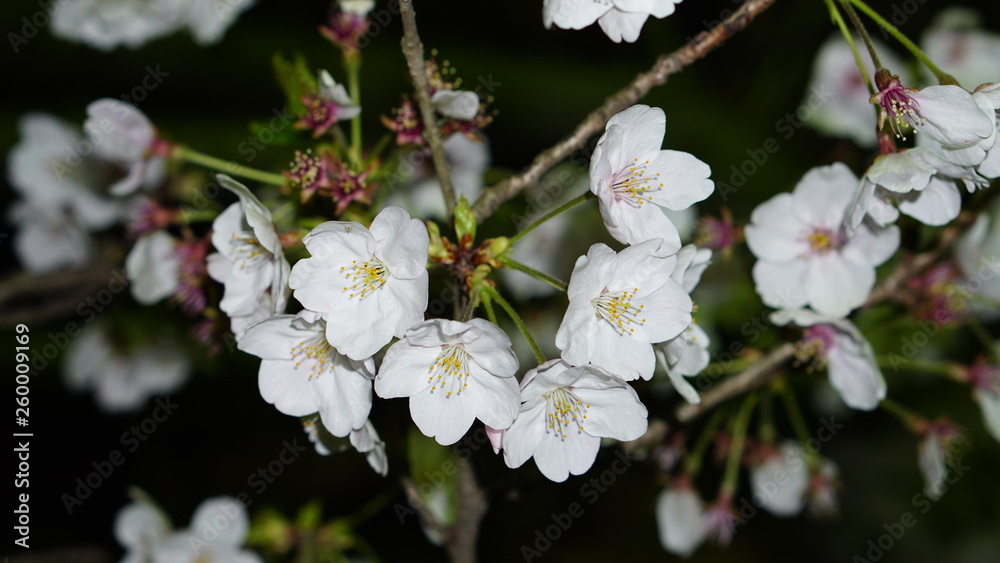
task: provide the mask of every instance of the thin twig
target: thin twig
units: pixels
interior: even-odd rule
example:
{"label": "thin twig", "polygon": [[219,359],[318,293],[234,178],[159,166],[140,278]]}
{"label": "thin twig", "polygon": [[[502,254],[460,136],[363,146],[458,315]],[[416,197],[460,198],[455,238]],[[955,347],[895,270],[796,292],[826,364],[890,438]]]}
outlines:
{"label": "thin twig", "polygon": [[0,283],[0,324],[7,325],[30,322],[39,323],[65,317],[77,309],[100,288],[108,286],[110,282],[117,279],[121,287],[112,293],[118,293],[128,283],[122,274],[106,264],[102,263],[82,270],[63,271],[47,275],[36,275],[20,273]]}
{"label": "thin twig", "polygon": [[417,32],[414,7],[411,0],[399,0],[400,12],[402,19],[404,34],[401,45],[415,88],[415,92],[425,129],[425,136],[431,151],[436,171],[442,190],[449,216],[453,213],[455,205],[455,195],[437,121],[430,97],[430,88],[425,65],[424,48]]}
{"label": "thin twig", "polygon": [[793,343],[785,343],[778,348],[763,357],[749,368],[741,373],[727,379],[703,395],[699,404],[685,404],[678,409],[676,415],[681,422],[687,422],[708,411],[713,407],[730,398],[752,390],[762,385],[777,374],[777,369],[794,356],[796,347]]}
{"label": "thin twig", "polygon": [[481,222],[492,214],[500,205],[539,180],[546,171],[584,145],[590,137],[602,130],[610,118],[643,98],[652,88],[664,84],[669,76],[677,73],[687,66],[704,57],[746,26],[757,16],[772,5],[776,0],[747,0],[740,8],[722,22],[709,30],[698,35],[682,48],[668,55],[661,55],[650,70],[640,74],[629,84],[610,97],[596,110],[587,116],[581,124],[569,135],[552,147],[539,154],[529,166],[520,173],[484,190],[472,208],[477,222]]}

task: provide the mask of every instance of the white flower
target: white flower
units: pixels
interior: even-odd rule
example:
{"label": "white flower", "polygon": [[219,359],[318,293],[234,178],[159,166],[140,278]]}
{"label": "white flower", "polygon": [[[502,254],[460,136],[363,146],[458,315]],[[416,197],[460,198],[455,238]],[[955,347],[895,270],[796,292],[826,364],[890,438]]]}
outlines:
{"label": "white flower", "polygon": [[213,223],[212,242],[217,251],[207,257],[207,271],[211,278],[226,285],[220,307],[234,322],[233,330],[239,339],[247,325],[237,319],[260,319],[284,311],[288,299],[290,267],[284,255],[283,248],[273,223],[271,213],[246,187],[225,175],[217,175],[220,184],[239,196],[240,201],[229,206]]}
{"label": "white flower", "polygon": [[328,431],[315,416],[303,421],[304,429],[309,439],[314,445],[317,452],[321,455],[327,455],[345,450],[348,446],[353,447],[358,452],[366,454],[366,459],[372,469],[380,475],[385,476],[388,471],[388,460],[385,448],[385,444],[380,438],[373,425],[368,421],[360,428],[350,432],[347,440],[336,437]]}
{"label": "white flower", "polygon": [[117,512],[114,523],[114,534],[119,543],[126,551],[121,563],[144,563],[149,561],[155,548],[167,537],[171,529],[170,523],[166,516],[150,503],[141,501],[134,501]]}
{"label": "white flower", "polygon": [[983,83],[996,81],[1000,74],[1000,35],[979,29],[980,19],[977,13],[968,9],[952,6],[941,11],[921,38],[922,49],[930,59],[968,88],[973,88]]}
{"label": "white flower", "polygon": [[140,110],[129,104],[109,98],[103,98],[89,104],[87,108],[88,117],[84,124],[84,129],[93,143],[97,155],[119,165],[126,170],[126,176],[111,186],[110,192],[115,195],[127,195],[142,187],[154,187],[163,181],[165,163],[163,157],[153,154],[160,146],[160,142],[151,122]]}
{"label": "white flower", "polygon": [[431,319],[411,328],[387,352],[375,380],[375,391],[382,398],[408,397],[411,416],[422,433],[443,445],[453,444],[463,437],[476,418],[491,427],[501,429],[509,427],[518,413],[518,387],[515,375],[518,365],[510,340],[500,328],[482,319],[473,319],[467,322]]}
{"label": "white flower", "polygon": [[22,116],[19,122],[19,142],[9,150],[7,176],[11,186],[23,199],[38,206],[47,207],[49,212],[56,214],[63,212],[71,216],[76,224],[89,231],[101,230],[121,219],[123,209],[120,203],[104,196],[96,189],[104,178],[99,169],[103,165],[94,158],[84,155],[90,152],[88,144],[74,127],[49,114],[32,113]]}
{"label": "white flower", "polygon": [[638,39],[643,25],[650,15],[660,19],[672,14],[681,0],[545,0],[543,7],[543,19],[547,29],[554,23],[559,28],[578,30],[598,22],[605,34],[615,42],[633,42]]}
{"label": "white flower", "polygon": [[98,323],[85,328],[68,349],[64,375],[70,388],[79,390],[93,388],[98,405],[106,412],[120,412],[133,411],[142,407],[150,396],[167,394],[176,390],[184,383],[190,374],[191,366],[183,351],[170,340],[161,338],[131,350],[118,349],[108,333]]}
{"label": "white flower", "polygon": [[677,262],[676,256],[666,256],[658,249],[659,239],[628,247],[618,254],[602,243],[594,244],[586,255],[577,260],[567,290],[569,305],[556,336],[556,345],[563,353],[563,358],[571,365],[594,364],[626,380],[651,378],[656,367],[652,344],[666,341],[681,334],[691,323],[692,301],[680,284],[670,277]]}
{"label": "white flower", "polygon": [[665,488],[658,496],[656,507],[656,514],[659,536],[662,545],[668,552],[687,558],[705,541],[708,531],[708,522],[701,499],[688,483],[682,486]]}
{"label": "white flower", "polygon": [[[974,224],[961,238],[956,247],[955,257],[964,277],[960,285],[963,290],[975,295],[980,295],[989,300],[1000,301],[1000,264],[998,260],[1000,254],[1000,207],[993,205],[989,212],[982,212]],[[968,304],[976,313],[988,320],[995,319],[998,314],[996,310],[973,299]]]}
{"label": "white flower", "polygon": [[833,317],[843,317],[866,300],[875,282],[875,268],[890,258],[899,246],[899,229],[893,226],[883,228],[863,222],[852,238],[847,237],[842,224],[858,180],[843,163],[811,169],[797,185],[793,193],[780,194],[758,206],[751,215],[751,223],[745,227],[746,242],[758,260],[752,271],[757,291],[766,305],[777,308],[792,308],[810,306],[818,312]]}
{"label": "white flower", "polygon": [[918,464],[925,483],[924,493],[932,500],[938,500],[947,488],[948,465],[956,445],[963,439],[959,431],[948,422],[927,422],[923,437],[918,447]]}
{"label": "white flower", "polygon": [[340,8],[343,12],[362,16],[366,16],[375,6],[375,0],[340,0],[338,4]]}
{"label": "white flower", "polygon": [[792,323],[806,329],[797,354],[801,361],[812,359],[819,365],[827,367],[830,383],[849,407],[860,410],[873,410],[886,395],[886,383],[878,366],[873,349],[857,328],[848,320],[827,317],[806,309],[787,309],[772,313],[770,318],[777,326]]}
{"label": "white flower", "polygon": [[254,552],[241,549],[249,530],[249,519],[242,504],[232,497],[214,497],[206,500],[197,508],[192,518],[189,528],[174,533],[155,549],[153,563],[262,563],[262,559]]}
{"label": "white flower", "polygon": [[[961,194],[954,181],[935,175],[928,175],[926,170],[918,164],[906,170],[902,167],[920,161],[921,150],[917,148],[900,153],[893,153],[879,156],[859,184],[846,215],[844,227],[848,237],[852,237],[867,216],[876,224],[882,228],[895,222],[901,212],[927,225],[936,226],[945,225],[957,217],[961,210]],[[908,191],[901,190],[908,186],[921,186]],[[885,170],[891,166],[900,170]],[[883,186],[888,186],[899,189],[891,189]]]}
{"label": "white flower", "polygon": [[431,103],[435,110],[443,116],[466,121],[475,118],[479,111],[480,100],[477,94],[473,91],[441,89],[434,93],[431,99]]}
{"label": "white flower", "polygon": [[503,432],[501,440],[505,463],[512,468],[520,467],[531,457],[544,477],[556,482],[563,482],[569,474],[578,475],[585,473],[593,464],[600,446],[601,438],[611,438],[622,441],[634,440],[643,435],[647,427],[647,411],[632,388],[622,380],[595,366],[573,367],[561,359],[554,359],[526,372],[520,387],[520,412],[512,425]]}
{"label": "white flower", "polygon": [[176,9],[180,16],[182,25],[187,25],[197,43],[203,46],[213,44],[221,40],[226,31],[241,13],[253,5],[256,0],[175,0],[177,4]]}
{"label": "white flower", "polygon": [[[809,109],[805,123],[826,134],[837,137],[847,137],[861,147],[872,148],[877,147],[876,115],[869,100],[870,95],[850,47],[841,34],[837,33],[829,38],[821,47],[816,56],[807,95],[801,107]],[[893,51],[877,40],[873,40],[882,63],[888,68],[898,70],[904,82],[910,82],[909,76],[903,72],[906,67]],[[861,47],[861,40],[856,36],[855,40],[869,77],[874,75],[875,69],[868,51]]]}
{"label": "white flower", "polygon": [[89,263],[92,255],[92,243],[90,235],[79,225],[73,217],[63,210],[42,204],[29,201],[14,203],[8,216],[18,230],[13,240],[14,250],[19,260],[27,271],[38,274],[50,273],[63,268],[80,268]]}
{"label": "white flower", "polygon": [[54,4],[52,15],[52,30],[56,36],[67,40],[81,42],[104,51],[109,51],[119,46],[126,46],[133,49],[141,46],[149,41],[172,33],[177,27],[180,14],[175,11],[176,0],[62,0]]}
{"label": "white flower", "polygon": [[711,171],[709,166],[688,153],[660,149],[665,131],[666,118],[662,110],[643,105],[636,105],[612,117],[592,156],[590,168],[591,191],[598,196],[601,215],[610,234],[617,240],[626,244],[635,244],[658,238],[663,239],[665,248],[676,252],[680,247],[680,239],[676,228],[660,207],[680,211],[708,197],[714,191],[714,183],[709,178]]}
{"label": "white flower", "polygon": [[[700,398],[695,389],[683,378],[696,376],[707,367],[710,361],[710,355],[708,351],[709,337],[699,325],[693,322],[678,336],[660,345],[654,347],[657,359],[666,371],[675,389],[690,403],[696,404],[700,402]],[[680,250],[677,256],[677,264],[671,277],[680,284],[684,291],[690,294],[697,285],[703,272],[711,262],[711,251],[707,249],[699,249],[692,245],[687,245]]]}
{"label": "white flower", "polygon": [[[987,430],[994,439],[1000,441],[1000,366],[994,365],[976,365],[969,369],[969,381],[973,387],[975,399],[981,409]],[[993,345],[1000,348],[1000,341]]]}
{"label": "white flower", "polygon": [[797,515],[806,505],[806,496],[810,483],[810,475],[805,462],[805,451],[794,441],[783,441],[776,450],[771,450],[768,455],[750,470],[750,481],[753,492],[755,504],[777,516],[788,517]]}
{"label": "white flower", "polygon": [[363,359],[373,355],[394,337],[402,337],[407,330],[421,321],[428,302],[428,276],[426,268],[429,240],[425,226],[417,219],[413,219],[402,207],[388,206],[376,216],[369,229],[355,222],[326,222],[316,227],[302,240],[313,257],[298,262],[292,270],[290,280],[296,298],[308,309],[319,313],[328,320],[327,339],[341,353],[353,359]]}
{"label": "white flower", "polygon": [[318,412],[325,428],[335,436],[343,437],[365,425],[371,408],[371,381],[376,367],[372,358],[362,361],[351,360],[337,352],[325,339],[326,322],[320,319],[312,320],[307,316],[277,315],[249,327],[238,343],[238,349],[262,358],[258,379],[259,389],[263,398],[285,415],[304,416]]}
{"label": "white flower", "polygon": [[156,230],[137,239],[125,260],[125,273],[130,282],[129,287],[134,298],[141,304],[150,305],[170,296],[178,289],[181,258],[176,252],[175,239],[163,230]]}
{"label": "white flower", "polygon": [[875,74],[879,91],[871,97],[871,102],[880,105],[879,122],[880,128],[887,121],[897,136],[904,138],[906,128],[912,128],[918,133],[926,135],[946,149],[963,149],[974,145],[991,136],[995,127],[994,122],[985,115],[970,93],[958,86],[952,85],[938,85],[917,89],[903,87],[899,77],[880,72]]}

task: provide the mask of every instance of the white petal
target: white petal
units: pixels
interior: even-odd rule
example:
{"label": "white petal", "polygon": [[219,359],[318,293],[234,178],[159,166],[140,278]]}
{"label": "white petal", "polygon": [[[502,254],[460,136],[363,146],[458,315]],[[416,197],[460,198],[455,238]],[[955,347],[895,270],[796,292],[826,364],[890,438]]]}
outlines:
{"label": "white petal", "polygon": [[701,501],[690,488],[680,489],[668,488],[661,492],[657,499],[656,512],[660,540],[665,550],[685,558],[691,555],[706,538],[708,531],[708,522],[704,514]]}

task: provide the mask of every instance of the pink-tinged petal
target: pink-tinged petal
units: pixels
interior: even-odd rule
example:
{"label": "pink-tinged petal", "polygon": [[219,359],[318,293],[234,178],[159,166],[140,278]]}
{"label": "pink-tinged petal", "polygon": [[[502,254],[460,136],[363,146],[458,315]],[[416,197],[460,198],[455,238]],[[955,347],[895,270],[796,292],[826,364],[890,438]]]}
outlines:
{"label": "pink-tinged petal", "polygon": [[635,298],[635,304],[642,307],[642,317],[646,321],[639,326],[635,326],[633,335],[638,338],[650,343],[659,343],[673,338],[683,333],[691,323],[693,304],[688,294],[673,279],[668,279],[666,283],[653,294],[643,296]]}
{"label": "pink-tinged petal", "polygon": [[368,417],[372,403],[372,383],[359,364],[340,356],[331,359],[334,363],[332,368],[322,374],[314,384],[320,400],[319,412],[323,425],[334,436],[343,437],[348,436],[354,429],[363,427]]}
{"label": "pink-tinged petal", "polygon": [[535,463],[541,473],[547,478],[555,482],[562,482],[566,480],[569,474],[580,475],[589,470],[596,458],[600,445],[600,439],[575,430],[568,431],[566,439],[558,437],[552,431],[545,434],[534,454]]}
{"label": "pink-tinged petal", "polygon": [[667,488],[658,496],[656,511],[660,541],[666,551],[687,558],[706,540],[709,527],[701,501],[691,488]]}
{"label": "pink-tinged petal", "polygon": [[461,439],[475,421],[477,413],[482,407],[478,398],[472,395],[455,395],[449,396],[440,388],[434,391],[426,390],[411,397],[409,403],[411,416],[414,422],[423,434],[429,437],[433,437],[439,444],[445,446],[453,444]]}
{"label": "pink-tinged petal", "polygon": [[834,337],[834,346],[828,353],[828,371],[830,384],[837,390],[845,404],[852,408],[860,410],[873,410],[886,395],[886,384],[881,372],[877,365],[873,351],[869,343],[863,339],[859,342],[845,334]]}
{"label": "pink-tinged petal", "polygon": [[543,19],[547,29],[554,23],[559,28],[579,30],[592,24],[611,8],[611,4],[590,0],[545,0],[543,7]]}
{"label": "pink-tinged petal", "polygon": [[620,172],[626,167],[631,166],[634,159],[651,152],[661,149],[665,132],[666,122],[665,114],[662,109],[640,104],[631,107],[617,114],[610,119],[606,127],[609,130],[616,125],[622,129],[620,138],[605,140],[606,150],[612,141],[620,144],[618,150],[620,161],[610,160],[616,172]]}
{"label": "pink-tinged petal", "polygon": [[[206,500],[200,504],[192,517],[190,528],[194,535],[214,546],[235,548],[241,546],[246,538],[249,528],[249,519],[243,505],[233,497],[214,497]],[[224,526],[218,522],[226,522]]]}
{"label": "pink-tinged petal", "polygon": [[756,290],[765,305],[779,309],[801,307],[807,304],[806,282],[809,269],[809,261],[798,259],[787,262],[772,262],[761,260],[754,265],[752,272]]}
{"label": "pink-tinged petal", "polygon": [[982,390],[975,390],[975,397],[981,409],[986,427],[991,436],[996,440],[1000,442],[1000,394]]}
{"label": "pink-tinged petal", "polygon": [[474,400],[477,404],[476,417],[488,426],[500,429],[508,428],[518,415],[520,405],[518,381],[513,377],[498,377],[487,374],[476,374],[471,380],[458,398],[464,400]]}
{"label": "pink-tinged petal", "polygon": [[426,229],[420,221],[412,218],[404,208],[397,206],[389,206],[382,210],[372,223],[370,231],[376,242],[375,255],[389,266],[391,275],[403,279],[411,279],[419,276],[426,272],[427,254],[429,241]]}
{"label": "pink-tinged petal", "polygon": [[591,436],[612,438],[622,441],[628,441],[636,439],[643,435],[647,428],[648,412],[633,389],[622,380],[619,386],[599,390],[576,387],[572,392],[589,406],[586,410],[586,419],[583,425],[583,431]]}
{"label": "pink-tinged petal", "polygon": [[689,153],[671,150],[660,150],[651,161],[646,176],[659,174],[659,182],[663,187],[652,191],[651,202],[675,211],[685,209],[693,204],[705,200],[714,190],[714,182],[710,180],[711,170],[709,166]]}
{"label": "pink-tinged petal", "polygon": [[602,243],[596,243],[590,247],[586,255],[578,258],[573,269],[567,290],[567,295],[570,300],[582,299],[589,300],[599,295],[603,288],[607,286],[615,272],[617,255],[614,250]]}
{"label": "pink-tinged petal", "polygon": [[925,118],[917,123],[919,133],[928,135],[946,148],[964,148],[987,138],[992,134],[996,122],[986,117],[970,93],[958,86],[950,85],[940,85],[927,87],[911,93],[911,97],[918,102],[920,114]]}
{"label": "pink-tinged petal", "polygon": [[904,195],[899,198],[898,207],[900,212],[916,219],[925,225],[936,226],[943,226],[957,218],[961,210],[961,194],[953,181],[934,177],[923,191]]}
{"label": "pink-tinged petal", "polygon": [[258,387],[262,397],[268,404],[273,404],[278,411],[291,416],[305,416],[315,413],[320,410],[319,398],[309,378],[309,372],[299,368],[289,361],[285,360],[271,360],[263,359],[261,363],[258,378]]}
{"label": "pink-tinged petal", "polygon": [[431,369],[441,351],[440,347],[433,348],[429,347],[413,346],[408,339],[398,341],[390,347],[386,353],[375,380],[375,392],[382,398],[393,398],[414,396],[430,388],[433,382]]}
{"label": "pink-tinged petal", "polygon": [[744,228],[746,241],[752,253],[761,260],[780,261],[791,260],[807,254],[810,248],[807,237],[811,227],[799,218],[793,204],[793,196],[789,193],[782,193],[757,206],[751,214],[751,223]]}
{"label": "pink-tinged petal", "polygon": [[809,226],[831,229],[839,228],[859,182],[858,178],[845,164],[838,162],[827,166],[816,167],[810,170],[797,184],[792,195],[793,210]]}
{"label": "pink-tinged petal", "polygon": [[922,148],[916,148],[897,153],[892,153],[878,156],[865,174],[867,179],[887,190],[899,193],[923,190],[937,170],[930,162],[931,157]]}
{"label": "pink-tinged petal", "polygon": [[588,361],[610,373],[628,381],[640,378],[647,380],[651,378],[655,370],[655,356],[651,344],[630,336],[624,335],[605,322],[605,327],[590,349],[588,355]]}
{"label": "pink-tinged petal", "polygon": [[831,252],[825,255],[814,257],[809,263],[804,290],[809,303],[817,312],[833,317],[844,317],[865,302],[875,282],[875,269],[871,265],[853,262],[835,252]]}
{"label": "pink-tinged petal", "polygon": [[518,468],[534,455],[546,433],[547,423],[545,418],[546,410],[546,401],[540,398],[533,401],[524,403],[521,407],[520,412],[510,427],[503,431],[502,443],[505,463],[511,468]]}
{"label": "pink-tinged petal", "polygon": [[485,432],[491,444],[491,446],[495,454],[499,454],[502,448],[502,443],[504,430],[494,428],[488,425],[485,425]]}
{"label": "pink-tinged petal", "polygon": [[873,266],[878,266],[884,263],[892,257],[898,249],[900,244],[900,235],[899,228],[893,225],[886,227],[878,227],[866,223],[861,225],[852,238],[841,248],[840,252],[845,259],[858,264],[869,264]]}
{"label": "pink-tinged petal", "polygon": [[601,28],[612,41],[619,43],[624,40],[625,42],[632,43],[636,41],[639,37],[643,26],[649,15],[648,13],[625,12],[616,9],[612,9],[599,18],[598,22]]}

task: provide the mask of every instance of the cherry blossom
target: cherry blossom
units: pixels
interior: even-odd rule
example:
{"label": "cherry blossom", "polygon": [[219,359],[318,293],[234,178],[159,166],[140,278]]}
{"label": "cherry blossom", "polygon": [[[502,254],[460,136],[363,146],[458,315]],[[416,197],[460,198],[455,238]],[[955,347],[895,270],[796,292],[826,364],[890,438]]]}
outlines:
{"label": "cherry blossom", "polygon": [[242,549],[250,527],[249,519],[243,505],[233,497],[214,497],[206,500],[199,505],[191,519],[190,527],[173,533],[155,548],[153,559],[154,563],[262,563],[262,559],[254,552]]}
{"label": "cherry blossom", "polygon": [[352,448],[360,453],[365,454],[369,466],[378,474],[384,476],[388,474],[388,459],[384,443],[370,421],[366,421],[362,427],[351,431],[347,438],[336,437],[325,428],[316,415],[303,420],[303,427],[310,441],[314,446],[318,454],[326,456]]}
{"label": "cherry blossom", "polygon": [[771,321],[778,325],[793,324],[806,329],[796,354],[803,363],[812,362],[812,366],[827,369],[830,383],[849,407],[860,410],[873,410],[886,395],[886,383],[878,366],[873,349],[857,328],[849,321],[822,315],[807,309],[786,309],[771,314]]}
{"label": "cherry blossom", "polygon": [[656,507],[656,516],[660,541],[664,548],[671,553],[687,558],[706,540],[708,532],[708,523],[702,501],[686,479],[677,484],[664,489],[658,496]]}
{"label": "cherry blossom", "polygon": [[560,28],[577,30],[591,25],[596,21],[608,37],[618,44],[622,41],[631,42],[636,41],[647,18],[651,16],[661,19],[673,13],[680,0],[544,0],[543,17],[546,28],[554,24]]}
{"label": "cherry blossom", "polygon": [[365,426],[371,407],[372,380],[375,370],[374,360],[355,361],[337,352],[326,339],[326,322],[321,319],[309,319],[310,316],[277,315],[249,327],[238,343],[238,348],[261,358],[258,383],[262,397],[286,415],[305,416],[318,412],[324,426],[333,436],[343,437]]}
{"label": "cherry blossom", "polygon": [[567,290],[569,305],[556,336],[556,345],[563,353],[563,359],[571,365],[596,365],[626,380],[651,378],[655,368],[655,358],[652,344],[663,342],[679,336],[691,323],[692,301],[682,286],[671,277],[677,263],[676,256],[665,256],[659,247],[660,241],[654,240],[629,247],[617,253],[602,243],[594,244],[586,255],[577,260]]}
{"label": "cherry blossom", "polygon": [[513,352],[511,341],[501,329],[486,320],[474,319],[464,322],[432,318],[409,329],[400,340],[388,349],[375,380],[375,391],[382,398],[408,397],[411,416],[422,433],[443,445],[450,445],[461,439],[477,417],[490,427],[501,429],[509,427],[518,414],[517,359]]}
{"label": "cherry blossom", "polygon": [[963,436],[955,426],[947,422],[938,421],[924,423],[925,427],[922,439],[918,448],[918,464],[925,483],[924,493],[933,500],[938,500],[947,489],[948,468],[958,444],[964,440]]}
{"label": "cherry blossom", "polygon": [[174,238],[165,231],[158,230],[141,237],[136,241],[125,260],[125,273],[130,282],[129,288],[134,298],[141,304],[150,305],[172,295],[178,290],[181,261]]}
{"label": "cherry blossom", "polygon": [[67,360],[64,375],[68,386],[75,390],[93,389],[99,407],[106,412],[129,412],[142,408],[150,396],[168,394],[180,388],[190,375],[191,365],[184,352],[170,338],[160,338],[154,343],[150,342],[131,349],[124,349],[101,324],[94,324],[85,328],[82,333],[73,340],[67,352]]}
{"label": "cherry blossom", "polygon": [[[973,388],[974,396],[981,409],[986,428],[993,438],[1000,442],[1000,365],[979,364],[968,369],[968,379]],[[1000,349],[1000,341],[993,345]]]}
{"label": "cherry blossom", "polygon": [[806,496],[810,483],[810,474],[806,466],[804,450],[794,441],[783,441],[776,449],[772,445],[750,470],[750,481],[755,504],[777,516],[788,517],[797,515],[806,505]]}
{"label": "cherry blossom", "polygon": [[428,302],[426,266],[429,240],[426,229],[418,219],[413,219],[402,207],[390,206],[383,209],[374,219],[369,229],[355,222],[325,222],[314,229],[302,240],[312,256],[298,262],[292,270],[289,282],[295,296],[306,308],[321,314],[328,322],[326,332],[329,341],[339,352],[357,361],[372,356],[394,337],[402,337],[407,330],[421,321]]}
{"label": "cherry blossom", "polygon": [[610,234],[617,240],[626,244],[635,244],[658,238],[663,239],[665,249],[676,251],[681,247],[677,229],[664,213],[663,208],[678,211],[708,197],[714,191],[714,184],[709,178],[711,171],[707,165],[690,154],[678,151],[660,149],[665,132],[666,120],[663,110],[643,105],[635,105],[614,116],[607,122],[605,134],[600,138],[592,156],[590,165],[591,191],[598,196],[601,214]]}
{"label": "cherry blossom", "polygon": [[[512,425],[503,432],[500,441],[507,467],[517,468],[533,457],[540,472],[551,481],[564,482],[569,474],[578,475],[585,473],[593,464],[603,437],[626,441],[637,439],[647,430],[647,412],[634,390],[621,379],[595,366],[574,367],[559,358],[547,362],[527,372],[520,384],[520,411]],[[502,427],[491,425],[494,432]]]}
{"label": "cherry blossom", "polygon": [[119,510],[115,517],[114,526],[114,534],[118,542],[127,551],[121,563],[144,563],[151,560],[154,549],[168,537],[171,529],[169,520],[162,512],[149,502],[141,501],[134,501]]}
{"label": "cherry blossom", "polygon": [[139,189],[154,187],[163,181],[165,166],[164,156],[170,151],[170,146],[160,139],[148,118],[134,106],[114,99],[103,98],[89,104],[87,108],[88,117],[83,128],[93,143],[97,155],[122,167],[127,175],[113,184],[109,191],[114,195],[128,195]]}
{"label": "cherry blossom", "polygon": [[844,217],[858,182],[857,177],[842,163],[811,169],[797,185],[793,193],[780,194],[761,204],[752,212],[750,224],[744,229],[749,248],[758,259],[752,271],[757,291],[766,305],[778,308],[794,308],[809,305],[818,312],[833,317],[843,317],[866,300],[875,282],[875,267],[887,261],[899,246],[899,230],[895,226],[881,227],[864,222],[849,239],[843,227]]}
{"label": "cherry blossom", "polygon": [[336,83],[328,71],[322,70],[319,74],[319,92],[317,96],[308,95],[302,100],[307,112],[295,125],[300,128],[313,130],[314,136],[318,138],[327,132],[338,121],[349,120],[360,114],[361,108],[352,101],[343,85]]}

